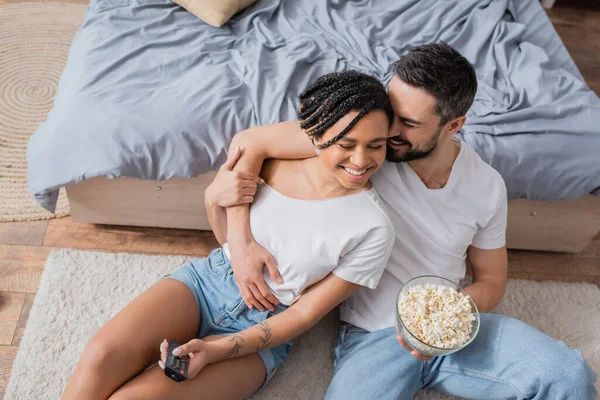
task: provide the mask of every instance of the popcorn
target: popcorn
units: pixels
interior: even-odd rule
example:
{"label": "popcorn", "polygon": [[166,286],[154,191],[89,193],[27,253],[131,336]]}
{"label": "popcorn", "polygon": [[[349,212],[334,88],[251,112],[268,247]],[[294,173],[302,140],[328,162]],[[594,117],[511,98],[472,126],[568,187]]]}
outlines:
{"label": "popcorn", "polygon": [[448,286],[427,283],[416,285],[403,292],[398,301],[398,310],[405,327],[419,340],[431,346],[446,349],[456,348],[467,342],[470,336],[475,317],[472,313],[469,297]]}

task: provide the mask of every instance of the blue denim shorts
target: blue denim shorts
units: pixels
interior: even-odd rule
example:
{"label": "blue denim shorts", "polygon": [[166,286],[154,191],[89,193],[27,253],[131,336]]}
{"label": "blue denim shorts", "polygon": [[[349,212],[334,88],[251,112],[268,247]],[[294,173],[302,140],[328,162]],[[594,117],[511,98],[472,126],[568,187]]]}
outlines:
{"label": "blue denim shorts", "polygon": [[[221,247],[211,252],[208,257],[200,259],[194,259],[167,277],[183,282],[192,292],[196,300],[201,316],[199,329],[197,334],[198,338],[214,335],[230,335],[244,330],[262,322],[266,319],[283,311],[289,307],[282,304],[277,305],[274,312],[267,310],[262,312],[254,308],[249,310],[241,296],[234,280],[231,264]],[[291,341],[276,347],[258,353],[262,359],[266,368],[267,377],[265,382],[271,378],[288,356],[293,343]]]}

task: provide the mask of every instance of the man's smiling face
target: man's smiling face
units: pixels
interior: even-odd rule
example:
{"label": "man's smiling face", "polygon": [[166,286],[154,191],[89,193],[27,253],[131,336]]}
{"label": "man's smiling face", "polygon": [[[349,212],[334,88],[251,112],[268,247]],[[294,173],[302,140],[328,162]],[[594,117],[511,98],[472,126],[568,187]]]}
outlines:
{"label": "man's smiling face", "polygon": [[393,162],[402,162],[414,160],[426,157],[436,148],[441,133],[444,126],[440,126],[441,117],[435,114],[435,98],[422,89],[410,86],[394,75],[388,86],[388,94],[395,113],[395,121],[391,129],[387,145],[387,160]]}

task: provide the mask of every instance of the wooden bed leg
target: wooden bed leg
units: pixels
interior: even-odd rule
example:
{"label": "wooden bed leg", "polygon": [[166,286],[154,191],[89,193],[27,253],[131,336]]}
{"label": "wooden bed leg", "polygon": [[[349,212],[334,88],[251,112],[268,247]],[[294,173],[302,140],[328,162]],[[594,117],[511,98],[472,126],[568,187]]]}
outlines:
{"label": "wooden bed leg", "polygon": [[158,227],[203,230],[211,230],[204,205],[204,194],[206,187],[214,180],[215,172],[209,172],[196,178],[180,178],[158,181],[142,180],[124,177],[113,179],[98,177],[67,187],[67,193],[73,222],[134,226]]}
{"label": "wooden bed leg", "polygon": [[[122,177],[117,179],[95,178],[67,187],[67,195],[69,200],[73,222],[205,230],[210,230],[204,206],[204,191],[215,176],[215,172],[210,172],[195,178],[181,178],[162,181],[149,181]],[[590,195],[578,199],[563,201],[546,201],[510,200],[508,206],[507,246],[512,249],[534,250],[577,253],[582,251],[600,231],[600,197]]]}
{"label": "wooden bed leg", "polygon": [[508,204],[507,239],[507,248],[517,249],[579,253],[590,243],[600,230],[600,197],[589,195],[580,198],[571,200],[553,201],[510,200]]}

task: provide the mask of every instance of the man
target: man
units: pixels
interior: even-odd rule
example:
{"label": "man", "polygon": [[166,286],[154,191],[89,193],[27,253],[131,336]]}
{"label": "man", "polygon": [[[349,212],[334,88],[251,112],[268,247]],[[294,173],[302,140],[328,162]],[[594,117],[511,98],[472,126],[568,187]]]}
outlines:
{"label": "man", "polygon": [[[503,297],[507,276],[507,254],[505,244],[507,204],[505,184],[499,174],[483,161],[468,145],[453,138],[463,125],[477,89],[476,73],[468,61],[446,43],[417,46],[396,63],[388,89],[396,117],[388,142],[388,161],[371,180],[386,205],[397,232],[394,250],[377,290],[360,290],[341,307],[341,318],[345,323],[339,331],[334,352],[335,374],[327,393],[327,399],[411,399],[418,390],[427,389],[469,398],[492,399],[596,399],[595,375],[578,352],[515,319],[488,313]],[[228,236],[236,280],[246,303],[259,308],[271,308],[276,301],[266,288],[262,278],[264,264],[274,280],[279,278],[274,259],[253,239],[249,229],[248,210],[256,185],[252,180],[265,158],[302,158],[314,156],[314,150],[298,126],[296,136],[278,136],[281,124],[245,130],[234,138],[231,146],[245,151],[232,172],[224,168],[207,191],[207,206],[227,206]],[[395,298],[403,283],[416,276],[430,274],[441,276],[458,283],[465,274],[467,260],[473,267],[473,283],[465,287],[481,313],[481,326],[477,338],[465,349],[447,356],[429,358],[410,348],[395,331]]]}

